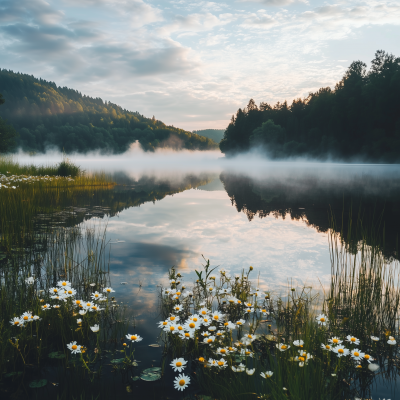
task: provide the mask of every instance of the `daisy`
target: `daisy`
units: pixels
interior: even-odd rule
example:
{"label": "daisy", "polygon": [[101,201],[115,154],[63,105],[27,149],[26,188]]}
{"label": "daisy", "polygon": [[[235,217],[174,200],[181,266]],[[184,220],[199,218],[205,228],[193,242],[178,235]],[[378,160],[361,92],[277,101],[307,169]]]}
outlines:
{"label": "daisy", "polygon": [[173,360],[170,365],[173,367],[174,372],[182,372],[182,370],[186,368],[187,361],[186,361],[182,358],[177,358]]}
{"label": "daisy", "polygon": [[103,294],[102,294],[97,291],[95,291],[95,292],[91,294],[91,298],[94,300],[98,300],[102,298],[103,296]]}
{"label": "daisy", "polygon": [[219,347],[216,352],[216,353],[220,355],[225,356],[229,354],[229,350],[225,348],[221,348]]}
{"label": "daisy", "polygon": [[351,357],[356,361],[360,361],[364,358],[365,354],[366,353],[362,353],[359,349],[355,349],[351,351]]}
{"label": "daisy", "polygon": [[179,333],[178,326],[175,324],[171,322],[170,324],[165,327],[164,326],[164,331],[167,332],[174,334]]}
{"label": "daisy", "polygon": [[202,319],[196,314],[194,314],[188,318],[188,322],[191,321],[197,323],[201,323]]}
{"label": "daisy", "polygon": [[88,301],[84,303],[83,306],[87,311],[89,309],[95,304],[89,301]]}
{"label": "daisy", "polygon": [[199,329],[201,325],[201,322],[199,321],[195,322],[193,321],[189,321],[184,325],[184,329],[189,331],[193,331]]}
{"label": "daisy", "polygon": [[42,319],[38,316],[36,315],[31,318],[35,321],[40,320]]}
{"label": "daisy", "polygon": [[176,282],[176,280],[174,279],[172,279],[169,281],[171,285],[175,284]]}
{"label": "daisy", "polygon": [[371,355],[365,354],[364,357],[364,359],[368,361],[368,363],[370,363],[375,360],[370,356]]}
{"label": "daisy", "polygon": [[326,326],[326,325],[328,321],[328,319],[326,315],[325,314],[321,314],[317,316],[316,319],[319,325]]}
{"label": "daisy", "polygon": [[75,296],[76,292],[76,290],[72,288],[68,288],[64,293],[66,297],[71,297]]}
{"label": "daisy", "polygon": [[227,330],[232,330],[236,329],[236,325],[230,321],[229,321],[225,323],[224,326]]}
{"label": "daisy", "polygon": [[59,293],[59,289],[55,287],[49,289],[49,293],[54,295],[55,294]]}
{"label": "daisy", "polygon": [[186,292],[185,290],[182,294],[182,295],[184,298],[191,297],[193,296],[193,292],[188,290]]}
{"label": "daisy", "polygon": [[193,332],[186,332],[183,331],[179,332],[179,335],[181,339],[186,339],[184,340],[193,339],[194,335],[193,336]]}
{"label": "daisy", "polygon": [[132,341],[133,342],[138,342],[142,340],[143,338],[136,334],[132,335],[131,334],[127,334],[126,337],[127,339]]}
{"label": "daisy", "polygon": [[25,312],[21,315],[20,319],[24,321],[22,322],[32,322],[33,318],[32,313],[28,311],[29,312]]}
{"label": "daisy", "polygon": [[269,313],[266,309],[262,309],[261,311],[264,316],[268,316],[269,314]]}
{"label": "daisy", "polygon": [[174,306],[174,312],[178,312],[182,310],[182,307],[181,306],[177,304],[177,305]]}
{"label": "daisy", "polygon": [[290,345],[287,345],[283,343],[279,343],[281,344],[276,344],[276,347],[281,351],[285,351],[289,349],[290,347]]}
{"label": "daisy", "polygon": [[58,286],[61,288],[67,288],[72,286],[72,284],[68,281],[60,281],[57,283],[57,287]]}
{"label": "daisy", "polygon": [[238,300],[234,297],[232,296],[228,298],[228,302],[231,304],[235,304],[237,301]]}
{"label": "daisy", "polygon": [[328,339],[328,343],[329,342],[333,345],[338,345],[342,344],[343,341],[341,340],[337,337],[332,337],[334,338]]}
{"label": "daisy", "polygon": [[254,308],[248,308],[244,311],[249,314],[250,313],[254,312]]}
{"label": "daisy", "polygon": [[47,310],[51,308],[51,305],[50,304],[46,304],[41,307],[43,311],[44,310]]}
{"label": "daisy", "polygon": [[255,368],[251,369],[247,369],[246,367],[246,371],[247,375],[253,375],[255,371]]}
{"label": "daisy", "polygon": [[393,338],[394,339],[390,339],[386,342],[390,345],[395,345],[396,344],[396,340]]}
{"label": "daisy", "polygon": [[78,346],[76,341],[70,342],[72,343],[67,344],[67,347],[70,351],[71,349],[72,354],[82,353],[81,352],[81,348],[83,347],[79,345]]}
{"label": "daisy", "polygon": [[236,324],[237,326],[241,326],[245,324],[245,320],[241,319],[237,321]]}
{"label": "daisy", "polygon": [[208,317],[204,317],[203,319],[202,317],[202,325],[207,326],[209,326],[211,324],[212,320]]}
{"label": "daisy", "polygon": [[60,308],[60,305],[53,305],[53,308],[57,309]]}
{"label": "daisy", "polygon": [[22,319],[18,317],[14,317],[10,322],[11,325],[16,326],[23,326],[24,320],[22,320]]}
{"label": "daisy", "polygon": [[221,336],[222,336],[226,333],[224,331],[218,330],[215,334],[215,335],[220,337]]}
{"label": "daisy", "polygon": [[213,321],[217,321],[218,323],[222,318],[223,320],[224,315],[217,311],[216,311],[212,313],[211,318]]}
{"label": "daisy", "polygon": [[293,346],[294,345],[297,347],[302,347],[304,344],[305,343],[301,340],[297,340],[293,342]]}
{"label": "daisy", "polygon": [[81,324],[82,323],[82,319],[77,319],[77,324]]}
{"label": "daisy", "polygon": [[103,289],[103,292],[106,293],[106,294],[115,292],[111,287],[107,287]]}
{"label": "daisy", "polygon": [[232,291],[230,289],[224,288],[220,290],[220,294],[228,294]]}
{"label": "daisy", "polygon": [[333,348],[329,345],[327,345],[321,344],[321,348],[325,350],[331,351],[332,349]]}
{"label": "daisy", "polygon": [[208,363],[210,367],[217,366],[217,360],[215,360],[211,358],[209,358]]}
{"label": "daisy", "polygon": [[82,300],[75,300],[74,303],[77,307],[81,307],[83,302]]}
{"label": "daisy", "polygon": [[222,357],[218,362],[217,360],[217,366],[221,369],[225,368],[227,365],[226,359],[225,361]]}
{"label": "daisy", "polygon": [[178,322],[180,318],[179,316],[172,315],[167,319],[171,322],[175,322],[174,323]]}
{"label": "daisy", "polygon": [[174,387],[178,390],[182,391],[189,385],[190,381],[190,377],[183,374],[181,374],[177,377],[175,378],[174,383]]}
{"label": "daisy", "polygon": [[202,332],[201,335],[205,337],[209,337],[211,334],[208,332]]}
{"label": "daisy", "polygon": [[240,355],[241,354],[243,356],[253,357],[253,352],[249,351],[251,350],[245,349],[241,349]]}
{"label": "daisy", "polygon": [[212,332],[216,330],[218,328],[214,326],[211,326],[207,329]]}
{"label": "daisy", "polygon": [[84,315],[88,312],[85,310],[79,310],[79,314],[82,315]]}
{"label": "daisy", "polygon": [[203,340],[204,343],[211,345],[215,340],[215,336],[208,336],[210,337],[205,337]]}
{"label": "daisy", "polygon": [[252,307],[252,303],[245,303],[245,305],[246,307],[251,308]]}
{"label": "daisy", "polygon": [[99,331],[99,326],[100,325],[96,324],[93,326],[89,328],[95,333]]}
{"label": "daisy", "polygon": [[248,334],[244,336],[243,336],[241,340],[247,345],[253,342],[253,341],[257,339],[257,335]]}
{"label": "daisy", "polygon": [[360,344],[360,340],[350,335],[349,334],[346,338],[346,342],[347,340],[348,342],[353,344],[358,345]]}
{"label": "daisy", "polygon": [[379,341],[380,340],[379,337],[373,336],[371,336],[371,339],[374,341]]}
{"label": "daisy", "polygon": [[89,311],[92,312],[100,311],[103,309],[100,309],[97,305],[93,304],[90,308]]}
{"label": "daisy", "polygon": [[336,353],[338,357],[346,356],[350,353],[349,349],[348,349],[341,345],[338,345],[331,350]]}
{"label": "daisy", "polygon": [[241,368],[237,368],[234,366],[233,366],[230,368],[234,371],[232,372],[243,372],[243,369]]}
{"label": "daisy", "polygon": [[25,279],[25,282],[30,285],[34,283],[34,279],[33,277],[29,277]]}
{"label": "daisy", "polygon": [[242,303],[242,301],[238,299],[236,299],[236,304],[241,305]]}
{"label": "daisy", "polygon": [[215,293],[215,288],[210,286],[210,287],[207,288],[207,293],[210,294],[210,295]]}
{"label": "daisy", "polygon": [[265,378],[266,379],[272,377],[273,373],[272,371],[266,371],[265,373],[261,372],[263,373],[260,373],[261,377]]}
{"label": "daisy", "polygon": [[210,309],[209,311],[206,307],[204,307],[200,309],[199,312],[200,315],[205,316],[209,314],[210,313]]}
{"label": "daisy", "polygon": [[184,330],[184,327],[182,325],[178,324],[177,323],[178,334],[179,332]]}

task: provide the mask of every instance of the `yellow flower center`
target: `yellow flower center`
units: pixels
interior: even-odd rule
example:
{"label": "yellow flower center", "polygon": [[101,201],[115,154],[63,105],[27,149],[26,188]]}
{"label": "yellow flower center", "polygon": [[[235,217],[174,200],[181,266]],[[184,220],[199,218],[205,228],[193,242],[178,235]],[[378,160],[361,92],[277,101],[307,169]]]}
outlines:
{"label": "yellow flower center", "polygon": [[251,339],[252,337],[253,336],[249,334],[249,335],[246,336]]}
{"label": "yellow flower center", "polygon": [[331,348],[330,345],[326,345],[326,348],[329,349]]}
{"label": "yellow flower center", "polygon": [[54,293],[57,293],[58,291],[55,287],[53,290]]}
{"label": "yellow flower center", "polygon": [[182,365],[182,363],[181,362],[177,362],[176,365],[177,367],[181,367]]}
{"label": "yellow flower center", "polygon": [[243,303],[239,300],[237,300],[237,303],[239,304]]}
{"label": "yellow flower center", "polygon": [[204,336],[208,337],[206,336],[208,336],[210,335],[206,332],[205,331]]}
{"label": "yellow flower center", "polygon": [[185,337],[190,337],[190,334],[189,333],[185,333]]}
{"label": "yellow flower center", "polygon": [[19,321],[15,321],[14,324],[14,325],[18,325],[19,323]]}
{"label": "yellow flower center", "polygon": [[266,311],[266,309],[261,310],[264,314]]}
{"label": "yellow flower center", "polygon": [[182,386],[186,385],[185,384],[185,380],[183,379],[182,379],[179,381],[179,385]]}
{"label": "yellow flower center", "polygon": [[220,353],[221,352],[223,354],[227,353],[226,352],[226,350],[225,349],[221,349]]}
{"label": "yellow flower center", "polygon": [[189,324],[190,329],[191,328],[195,328],[195,324],[193,322]]}
{"label": "yellow flower center", "polygon": [[175,319],[174,315],[173,317],[172,315],[170,318],[171,321],[174,321]]}
{"label": "yellow flower center", "polygon": [[218,336],[222,336],[222,333],[218,332],[217,335]]}
{"label": "yellow flower center", "polygon": [[181,295],[181,292],[176,292],[176,295],[179,295],[177,296]]}
{"label": "yellow flower center", "polygon": [[234,303],[234,300],[230,299],[229,301],[230,303]]}
{"label": "yellow flower center", "polygon": [[233,351],[234,349],[231,347],[228,348],[229,351]]}
{"label": "yellow flower center", "polygon": [[69,289],[68,294],[72,294],[72,291],[70,290]]}
{"label": "yellow flower center", "polygon": [[98,297],[98,294],[95,294],[95,297]]}
{"label": "yellow flower center", "polygon": [[203,357],[200,357],[199,360],[200,362],[204,362],[205,361]]}
{"label": "yellow flower center", "polygon": [[43,308],[47,308],[47,305],[44,305]]}
{"label": "yellow flower center", "polygon": [[235,324],[239,325],[243,324],[239,321]]}
{"label": "yellow flower center", "polygon": [[109,289],[107,289],[107,292],[111,292],[111,290]]}
{"label": "yellow flower center", "polygon": [[359,355],[359,353],[358,352],[354,352],[354,356],[358,357]]}
{"label": "yellow flower center", "polygon": [[77,349],[77,345],[72,345],[72,349],[75,350]]}
{"label": "yellow flower center", "polygon": [[[207,318],[206,318],[204,318],[204,322],[206,322],[207,324],[208,320]],[[197,320],[197,319],[196,318],[196,320]]]}
{"label": "yellow flower center", "polygon": [[224,364],[224,362],[220,361],[218,361],[218,365],[221,366],[225,365]]}
{"label": "yellow flower center", "polygon": [[24,316],[23,318],[24,320],[28,320],[30,318],[28,316]]}
{"label": "yellow flower center", "polygon": [[178,330],[183,330],[183,327],[182,326],[178,326]]}
{"label": "yellow flower center", "polygon": [[224,326],[228,326],[228,322],[226,322],[225,321]]}
{"label": "yellow flower center", "polygon": [[299,357],[299,361],[304,362],[305,358],[304,360],[304,357]]}
{"label": "yellow flower center", "polygon": [[92,306],[93,311],[94,310],[97,310],[97,307],[96,306]]}
{"label": "yellow flower center", "polygon": [[124,348],[126,346],[128,345],[125,343],[123,343]]}
{"label": "yellow flower center", "polygon": [[91,305],[91,303],[87,303],[87,307],[90,307]]}
{"label": "yellow flower center", "polygon": [[74,302],[78,305],[81,303],[80,300],[77,300]]}
{"label": "yellow flower center", "polygon": [[340,341],[337,339],[333,339],[333,341],[332,339],[333,343],[337,343]]}
{"label": "yellow flower center", "polygon": [[250,351],[246,351],[245,353],[246,355],[250,355],[252,353]]}
{"label": "yellow flower center", "polygon": [[170,327],[170,331],[172,331],[176,328],[173,326],[172,326]]}
{"label": "yellow flower center", "polygon": [[325,318],[323,317],[321,318],[320,319],[321,322],[325,322]]}
{"label": "yellow flower center", "polygon": [[357,339],[353,337],[349,340],[351,340],[351,342],[355,342],[356,340]]}
{"label": "yellow flower center", "polygon": [[204,315],[206,315],[206,311],[204,309],[201,313]]}
{"label": "yellow flower center", "polygon": [[285,349],[283,350],[287,349],[287,346],[286,345],[282,345],[281,348],[281,349]]}
{"label": "yellow flower center", "polygon": [[213,318],[216,320],[220,319],[219,318],[218,314],[217,316],[216,314]]}
{"label": "yellow flower center", "polygon": [[176,308],[175,306],[175,310],[179,311],[180,307],[178,305]]}
{"label": "yellow flower center", "polygon": [[338,349],[338,353],[343,354],[344,352],[344,350],[342,349]]}
{"label": "yellow flower center", "polygon": [[370,356],[366,354],[364,357],[364,358],[368,360],[370,357]]}
{"label": "yellow flower center", "polygon": [[193,319],[194,322],[197,322],[198,320],[195,316]]}
{"label": "yellow flower center", "polygon": [[362,368],[362,366],[361,365],[357,365],[356,368]]}
{"label": "yellow flower center", "polygon": [[129,338],[132,340],[136,340],[137,338],[137,336],[133,335]]}
{"label": "yellow flower center", "polygon": [[62,286],[66,286],[68,284],[66,282],[62,282]]}
{"label": "yellow flower center", "polygon": [[213,340],[209,338],[207,341],[209,343],[213,342],[211,341]]}
{"label": "yellow flower center", "polygon": [[213,291],[213,288],[209,288],[209,291]]}
{"label": "yellow flower center", "polygon": [[164,321],[163,324],[163,326],[167,325],[168,323]]}

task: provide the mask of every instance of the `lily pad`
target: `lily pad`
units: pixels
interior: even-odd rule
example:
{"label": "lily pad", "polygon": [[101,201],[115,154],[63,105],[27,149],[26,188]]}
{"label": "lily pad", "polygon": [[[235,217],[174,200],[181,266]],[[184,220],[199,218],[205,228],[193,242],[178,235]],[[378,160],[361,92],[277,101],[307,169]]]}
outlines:
{"label": "lily pad", "polygon": [[111,363],[115,364],[119,364],[123,362],[124,360],[124,358],[119,358],[121,359],[115,359],[111,360]]}
{"label": "lily pad", "polygon": [[161,368],[159,367],[152,367],[154,368],[149,368],[145,370],[141,373],[140,378],[145,381],[155,381],[161,378]]}
{"label": "lily pad", "polygon": [[45,386],[47,383],[47,379],[43,379],[39,380],[35,380],[31,382],[30,381],[29,387],[34,388],[39,388]]}
{"label": "lily pad", "polygon": [[136,381],[140,379],[140,377],[139,376],[135,376],[130,378],[134,381]]}
{"label": "lily pad", "polygon": [[160,373],[161,371],[161,367],[153,367],[151,368],[146,369],[142,372],[145,373]]}
{"label": "lily pad", "polygon": [[60,352],[61,351],[57,351],[55,352],[49,353],[48,357],[51,358],[56,359],[60,359],[65,358],[65,354]]}
{"label": "lily pad", "polygon": [[162,347],[158,344],[150,344],[149,347],[156,347],[154,348],[158,347]]}

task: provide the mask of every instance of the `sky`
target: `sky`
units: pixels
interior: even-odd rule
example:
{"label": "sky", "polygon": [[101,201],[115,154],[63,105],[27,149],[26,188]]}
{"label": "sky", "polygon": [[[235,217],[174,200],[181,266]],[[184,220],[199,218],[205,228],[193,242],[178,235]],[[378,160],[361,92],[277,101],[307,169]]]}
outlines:
{"label": "sky", "polygon": [[334,86],[341,78],[352,61],[361,60],[369,64],[376,50],[382,49],[400,57],[400,1],[232,0],[218,2],[177,0],[173,1],[151,0],[0,0],[0,68],[29,74],[78,90],[83,94],[113,102],[125,108],[190,131],[210,128],[225,129],[232,115],[252,98],[258,103],[263,102],[273,103],[305,96],[321,87]]}

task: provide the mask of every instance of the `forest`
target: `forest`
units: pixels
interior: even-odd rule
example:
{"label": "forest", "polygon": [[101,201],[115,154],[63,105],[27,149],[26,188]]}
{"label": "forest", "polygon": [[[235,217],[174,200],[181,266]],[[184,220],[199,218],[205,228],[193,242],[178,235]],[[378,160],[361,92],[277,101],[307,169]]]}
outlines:
{"label": "forest", "polygon": [[217,148],[217,144],[211,139],[168,125],[154,118],[146,118],[138,112],[131,112],[113,103],[83,95],[76,90],[58,86],[54,83],[28,75],[4,69],[0,69],[0,127],[0,152],[12,151],[21,148],[25,151],[36,152],[43,152],[49,149],[63,150],[67,153],[100,150],[104,152],[121,153],[127,150],[132,143],[138,141],[144,150],[153,151],[157,148],[167,147],[177,149],[193,149],[204,150]]}
{"label": "forest", "polygon": [[279,102],[272,106],[266,102],[261,102],[258,107],[252,98],[244,109],[239,109],[230,122],[219,145],[222,152],[230,155],[256,148],[274,159],[305,157],[320,159],[334,158],[345,161],[353,161],[396,162],[400,161],[400,58],[379,49],[375,54],[369,70],[363,61],[353,61],[342,78],[333,89],[329,87],[322,88],[303,99],[296,99],[289,105],[287,101]]}

